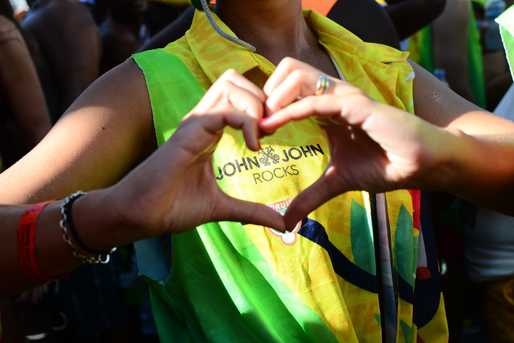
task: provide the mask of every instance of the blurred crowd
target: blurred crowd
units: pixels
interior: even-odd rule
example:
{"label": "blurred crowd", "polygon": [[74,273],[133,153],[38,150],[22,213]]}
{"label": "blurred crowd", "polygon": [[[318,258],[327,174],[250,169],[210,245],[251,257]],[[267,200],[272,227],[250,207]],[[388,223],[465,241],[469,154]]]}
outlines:
{"label": "blurred crowd", "polygon": [[[138,51],[161,47],[183,35],[192,23],[193,10],[188,1],[170,0],[36,0],[20,1],[0,0],[0,161],[0,171],[14,164],[39,142],[73,102],[91,83]],[[506,117],[514,113],[514,106],[501,100],[509,91],[512,81],[495,18],[512,4],[512,0],[394,0],[376,3],[372,0],[313,1],[304,1],[304,7],[321,12],[367,41],[388,45],[410,52],[410,58],[447,83],[449,88],[479,106]],[[514,323],[513,287],[514,279],[514,219],[493,212],[482,210],[446,194],[426,193],[426,209],[435,233],[440,260],[451,341],[458,342],[514,341],[508,323]],[[84,266],[60,280],[2,303],[2,329],[5,342],[158,342],[144,283],[139,278],[132,247],[125,247],[116,254],[111,264],[98,266]],[[496,340],[491,334],[502,333],[509,337]]]}

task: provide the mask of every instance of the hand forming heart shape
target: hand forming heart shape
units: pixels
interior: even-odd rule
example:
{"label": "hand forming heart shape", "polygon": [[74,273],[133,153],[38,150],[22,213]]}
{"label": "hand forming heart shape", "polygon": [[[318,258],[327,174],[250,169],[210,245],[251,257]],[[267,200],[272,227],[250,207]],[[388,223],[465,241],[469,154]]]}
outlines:
{"label": "hand forming heart shape", "polygon": [[331,161],[323,174],[316,182],[301,193],[292,201],[285,215],[286,228],[291,229],[311,212],[332,198],[347,191],[363,190],[377,193],[401,188],[422,187],[427,184],[433,184],[428,179],[438,177],[431,172],[446,159],[444,146],[454,136],[447,131],[428,123],[413,115],[395,108],[373,101],[359,89],[341,80],[331,79],[332,86],[323,95],[315,95],[318,81],[323,75],[320,71],[302,62],[290,58],[282,61],[263,89],[268,97],[266,104],[271,114],[260,123],[261,130],[270,133],[291,121],[303,119],[312,116],[318,117],[328,136],[331,152]]}
{"label": "hand forming heart shape", "polygon": [[[126,188],[129,199],[137,198],[139,212],[137,216],[141,226],[165,231],[179,232],[207,222],[228,220],[261,225],[280,230],[291,229],[311,212],[332,198],[347,191],[360,190],[379,192],[416,185],[422,185],[425,177],[440,160],[440,148],[449,133],[410,114],[372,100],[357,88],[343,81],[332,79],[325,86],[321,95],[314,95],[322,73],[313,67],[288,57],[281,62],[262,90],[233,70],[228,71],[214,83],[200,102],[185,118],[170,140],[144,163],[154,166],[143,171],[138,167],[120,184]],[[322,176],[293,200],[284,217],[265,205],[236,199],[225,194],[216,183],[211,162],[213,153],[226,125],[242,130],[246,144],[252,151],[260,150],[259,137],[265,134],[269,134],[291,121],[304,119],[311,116],[318,117],[327,134],[330,145],[331,161]],[[269,117],[263,118],[266,110]],[[148,232],[152,235],[161,232]]]}

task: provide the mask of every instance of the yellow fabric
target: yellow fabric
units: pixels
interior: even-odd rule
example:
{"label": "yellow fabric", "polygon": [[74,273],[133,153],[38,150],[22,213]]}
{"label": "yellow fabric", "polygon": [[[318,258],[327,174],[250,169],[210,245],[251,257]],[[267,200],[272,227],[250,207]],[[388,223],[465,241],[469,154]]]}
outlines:
{"label": "yellow fabric", "polygon": [[[292,123],[262,141],[263,151],[268,151],[267,155],[247,150],[239,130],[226,129],[214,155],[213,165],[220,187],[234,197],[268,204],[282,212],[299,190],[304,189],[316,180],[329,162],[329,148],[325,133],[312,119]],[[288,287],[324,321],[340,342],[380,342],[379,307],[377,295],[351,284],[337,275],[332,268],[327,251],[300,235],[295,234],[287,238],[269,229],[247,229],[255,245]],[[410,112],[414,110],[412,85],[413,71],[407,61],[408,54],[386,46],[366,43],[334,22],[314,12],[306,11],[304,15],[310,27],[317,33],[320,43],[332,57],[347,81],[360,87],[372,98]],[[206,89],[229,68],[235,69],[261,87],[276,66],[265,58],[224,39],[214,32],[204,15],[197,11],[191,28],[182,38],[166,47],[168,51],[181,58],[201,84]],[[350,260],[354,260],[349,236],[351,231],[350,212],[352,202],[368,209],[368,195],[364,192],[349,192],[334,199],[309,215],[326,229],[331,242]],[[396,234],[396,220],[403,207],[412,215],[412,200],[408,191],[400,190],[387,194],[392,237]],[[416,336],[416,329],[413,324],[412,305],[400,300],[400,320],[413,330],[408,341],[399,329],[399,342],[409,341]],[[239,162],[253,158],[267,158],[271,166],[267,173],[257,169],[237,172],[234,166]],[[304,147],[303,157],[296,159],[290,158],[287,168],[273,168],[273,158],[288,158],[283,152],[296,147]],[[437,320],[440,324],[425,336],[427,342],[433,342],[447,336],[445,317],[438,314]],[[418,230],[412,226],[412,252],[416,257]],[[216,18],[218,25],[226,32],[234,34],[222,21]],[[288,268],[297,263],[303,264],[306,268]]]}

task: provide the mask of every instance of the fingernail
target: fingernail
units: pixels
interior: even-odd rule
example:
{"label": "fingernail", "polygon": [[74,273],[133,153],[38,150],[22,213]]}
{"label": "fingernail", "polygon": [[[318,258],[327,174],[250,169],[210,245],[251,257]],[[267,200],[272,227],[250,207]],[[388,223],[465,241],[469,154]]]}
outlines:
{"label": "fingernail", "polygon": [[271,117],[264,117],[266,118],[262,118],[259,123],[259,126],[266,126],[268,123]]}

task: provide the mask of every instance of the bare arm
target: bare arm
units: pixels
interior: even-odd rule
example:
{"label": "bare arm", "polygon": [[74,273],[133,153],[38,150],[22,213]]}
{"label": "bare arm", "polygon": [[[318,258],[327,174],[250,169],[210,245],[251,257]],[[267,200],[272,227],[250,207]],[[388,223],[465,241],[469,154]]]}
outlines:
{"label": "bare arm", "polygon": [[[59,208],[59,202],[49,206],[39,217],[37,225],[37,253],[40,269],[43,273],[58,276],[73,269],[79,265],[78,261],[72,256],[72,251],[63,240],[58,224],[60,219]],[[17,232],[18,224],[22,215],[27,208],[26,206],[0,206],[0,216],[2,223],[0,231],[0,239],[3,257],[0,261],[0,273],[4,281],[0,285],[0,296],[13,295],[36,284],[21,271],[18,262]],[[87,227],[84,237],[88,238],[91,234],[100,237],[105,244],[113,246],[117,244],[110,229],[120,223],[116,223],[111,215],[107,213],[88,213],[89,209],[83,210],[81,204],[78,202],[74,212],[79,216],[93,217],[97,219],[94,226]],[[88,202],[98,203],[102,201],[102,194],[92,193]],[[104,212],[113,204],[104,204]],[[127,238],[131,236],[131,231],[127,230]]]}
{"label": "bare arm", "polygon": [[[262,103],[264,96],[262,91],[234,71],[227,71],[210,89],[201,101],[183,121],[170,139],[114,186],[87,194],[76,201],[72,209],[74,226],[83,243],[92,250],[107,250],[116,245],[123,245],[142,238],[161,235],[166,232],[181,232],[207,222],[231,220],[284,230],[283,217],[274,210],[265,205],[236,199],[225,194],[218,186],[212,171],[212,154],[226,126],[242,130],[247,146],[254,151],[259,149],[258,122],[262,119],[263,111]],[[56,275],[69,271],[77,265],[70,248],[62,239],[58,225],[60,215],[58,210],[60,206],[57,202],[43,212],[39,219],[36,239],[37,257],[40,268],[45,274]],[[32,284],[21,274],[17,259],[16,229],[24,207],[0,207],[0,248],[4,256],[0,261],[0,276],[8,276],[9,282],[0,282],[0,295],[17,291]]]}
{"label": "bare arm", "polygon": [[414,63],[412,63],[416,76],[414,83],[414,99],[416,115],[437,126],[449,129],[462,131],[467,134],[472,135],[514,135],[514,123],[496,116],[466,100],[450,89],[427,71]]}
{"label": "bare arm", "polygon": [[21,34],[13,23],[5,17],[0,16],[0,81],[2,92],[5,96],[8,103],[13,112],[14,118],[23,140],[24,147],[27,151],[38,143],[50,129],[50,121],[45,99],[43,93],[36,71],[29,52]]}
{"label": "bare arm", "polygon": [[51,199],[59,199],[79,189],[88,190],[104,187],[112,184],[118,180],[155,148],[151,111],[143,75],[132,61],[127,61],[95,82],[70,108],[49,133],[33,150],[17,163],[0,175],[0,203],[9,204],[19,204]]}
{"label": "bare arm", "polygon": [[439,172],[442,177],[434,179],[437,183],[430,186],[453,193],[484,206],[513,214],[514,208],[511,198],[514,193],[514,123],[494,115],[480,108],[464,99],[448,88],[429,73],[420,67],[415,65],[416,77],[414,86],[416,114],[428,122],[442,128],[451,133],[444,152],[447,162]]}

